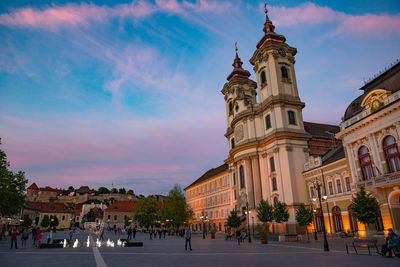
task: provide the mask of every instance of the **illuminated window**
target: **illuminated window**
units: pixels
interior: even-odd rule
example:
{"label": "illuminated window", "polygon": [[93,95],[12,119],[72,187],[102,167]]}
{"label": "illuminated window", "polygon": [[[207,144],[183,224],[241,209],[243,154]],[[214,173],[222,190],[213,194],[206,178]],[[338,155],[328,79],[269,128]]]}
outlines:
{"label": "illuminated window", "polygon": [[395,172],[400,171],[400,155],[396,141],[394,137],[392,136],[388,136],[384,139],[383,146],[383,147],[387,163],[389,168],[389,172]]}
{"label": "illuminated window", "polygon": [[362,171],[362,175],[364,180],[368,180],[372,178],[374,176],[371,159],[370,157],[368,148],[365,146],[363,146],[359,149],[358,154],[361,169]]}

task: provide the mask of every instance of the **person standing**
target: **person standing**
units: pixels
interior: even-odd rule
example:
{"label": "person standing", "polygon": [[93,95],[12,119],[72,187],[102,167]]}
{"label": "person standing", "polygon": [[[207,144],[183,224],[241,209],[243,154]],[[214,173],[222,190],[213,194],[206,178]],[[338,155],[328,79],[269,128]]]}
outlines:
{"label": "person standing", "polygon": [[26,228],[25,227],[22,233],[21,239],[22,243],[21,246],[22,248],[26,248],[26,244],[28,239],[29,239],[29,230]]}
{"label": "person standing", "polygon": [[134,227],[132,232],[133,236],[133,239],[135,239],[136,233],[137,232],[136,227]]}
{"label": "person standing", "polygon": [[241,238],[241,234],[239,230],[236,231],[236,236],[238,243],[239,246],[240,244]]}
{"label": "person standing", "polygon": [[15,226],[11,231],[11,245],[10,249],[14,248],[13,247],[13,244],[15,244],[15,249],[18,249],[17,242],[18,229]]}
{"label": "person standing", "polygon": [[189,247],[190,251],[192,251],[191,242],[191,233],[190,228],[187,228],[185,232],[185,250],[187,250],[187,246],[189,243]]}
{"label": "person standing", "polygon": [[38,229],[38,246],[36,247],[40,248],[41,243],[43,236],[43,235],[39,228]]}
{"label": "person standing", "polygon": [[50,244],[50,242],[52,238],[52,231],[50,228],[47,239],[47,244]]}
{"label": "person standing", "polygon": [[128,231],[128,240],[131,240],[132,238],[132,228],[129,228]]}
{"label": "person standing", "polygon": [[36,228],[32,228],[32,235],[33,245],[36,246],[36,241],[37,237]]}
{"label": "person standing", "polygon": [[71,243],[73,235],[73,231],[71,230],[70,229],[69,236],[69,240]]}

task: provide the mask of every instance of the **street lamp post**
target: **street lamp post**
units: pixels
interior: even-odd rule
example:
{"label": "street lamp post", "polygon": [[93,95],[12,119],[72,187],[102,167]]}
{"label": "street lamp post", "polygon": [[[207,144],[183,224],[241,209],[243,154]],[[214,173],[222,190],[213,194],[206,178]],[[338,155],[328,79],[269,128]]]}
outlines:
{"label": "street lamp post", "polygon": [[205,239],[206,232],[206,228],[205,223],[207,220],[207,216],[205,215],[201,215],[200,218],[202,220],[203,224],[203,239]]}
{"label": "street lamp post", "polygon": [[[327,240],[325,225],[324,218],[323,210],[322,206],[322,202],[321,197],[322,199],[321,192],[321,184],[319,180],[316,180],[314,184],[315,189],[317,190],[320,207],[321,209],[322,225],[324,240],[324,251],[329,251],[329,246]],[[325,201],[326,200],[326,196],[324,196]]]}
{"label": "street lamp post", "polygon": [[247,218],[248,230],[247,228],[248,236],[248,242],[251,243],[251,238],[250,227],[249,222],[250,212],[248,206],[248,202],[246,202],[246,208]]}
{"label": "street lamp post", "polygon": [[311,201],[310,207],[313,212],[313,216],[314,232],[314,239],[317,241],[318,240],[317,235],[316,224],[316,220],[315,218],[316,214],[316,210],[314,210],[312,202]]}
{"label": "street lamp post", "polygon": [[254,216],[252,216],[252,222],[253,234],[253,238],[255,236],[254,229]]}

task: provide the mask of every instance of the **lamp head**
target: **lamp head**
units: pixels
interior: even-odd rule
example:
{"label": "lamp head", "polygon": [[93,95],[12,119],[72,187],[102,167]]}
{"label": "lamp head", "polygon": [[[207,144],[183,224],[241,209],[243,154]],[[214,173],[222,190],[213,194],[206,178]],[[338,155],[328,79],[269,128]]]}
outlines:
{"label": "lamp head", "polygon": [[328,196],[326,195],[325,194],[322,198],[325,200],[327,200]]}
{"label": "lamp head", "polygon": [[314,201],[315,203],[316,199],[315,197],[311,199],[313,200],[311,201]]}

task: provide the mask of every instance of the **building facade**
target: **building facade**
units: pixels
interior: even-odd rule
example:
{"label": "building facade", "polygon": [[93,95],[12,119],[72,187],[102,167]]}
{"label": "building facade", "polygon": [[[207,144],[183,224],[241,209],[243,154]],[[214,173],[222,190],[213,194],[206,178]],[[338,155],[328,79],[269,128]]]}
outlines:
{"label": "building facade", "polygon": [[341,131],[335,136],[342,140],[349,164],[351,175],[353,177],[356,189],[363,187],[376,196],[379,202],[381,213],[378,217],[378,223],[370,231],[380,231],[390,228],[400,231],[400,155],[399,151],[400,137],[400,63],[398,63],[362,87],[363,94],[356,98],[347,108],[340,126]]}
{"label": "building facade", "polygon": [[193,218],[190,223],[193,231],[204,232],[214,229],[218,232],[227,232],[227,218],[232,210],[235,208],[234,192],[232,183],[228,171],[228,164],[224,164],[216,168],[211,169],[206,172],[189,186],[185,188],[187,202],[189,206],[193,211]]}

